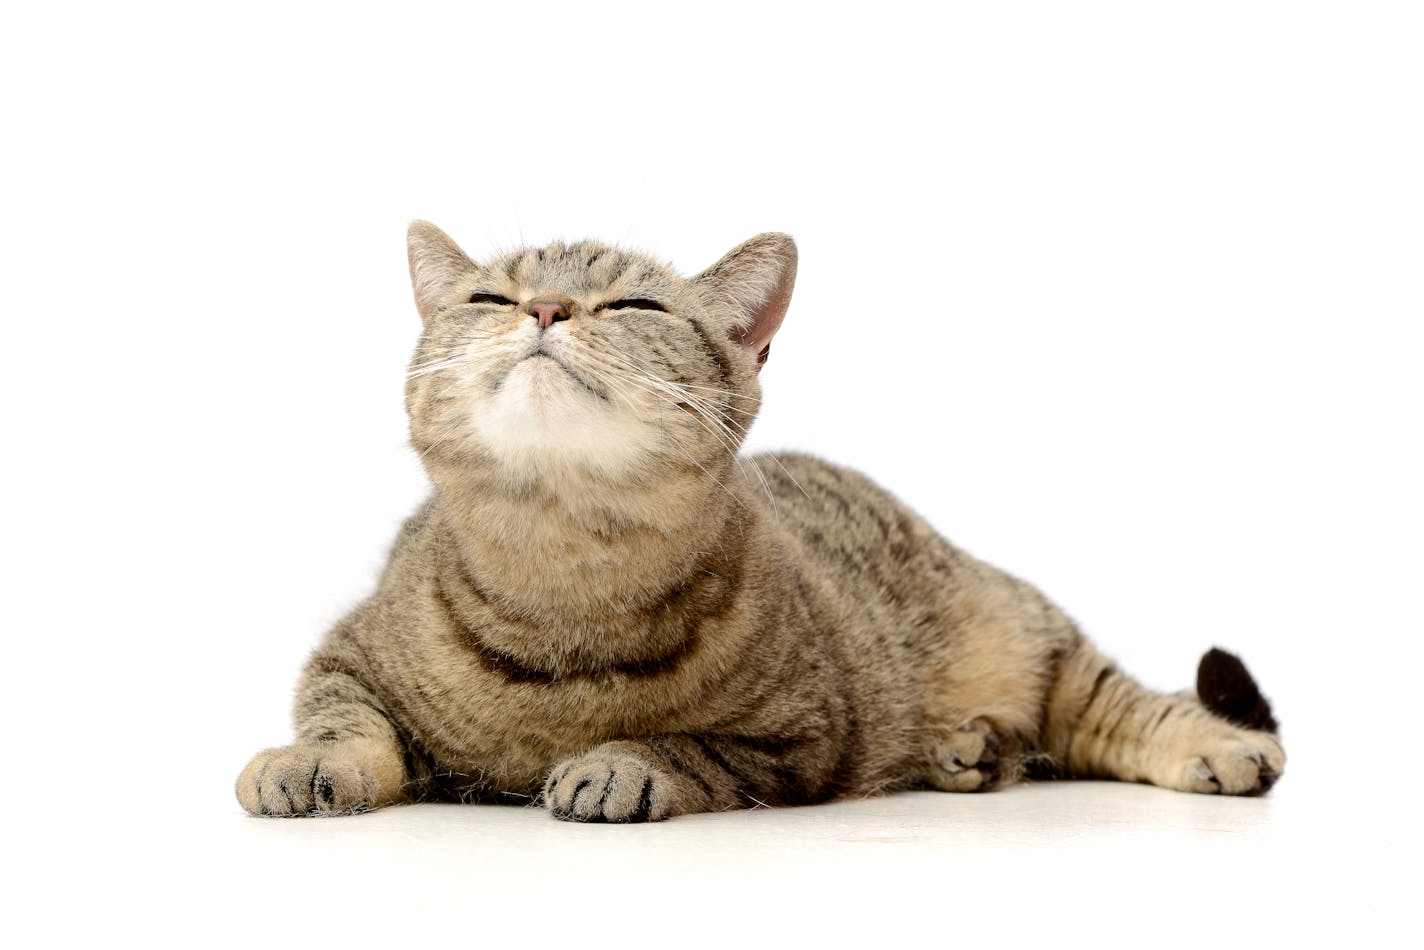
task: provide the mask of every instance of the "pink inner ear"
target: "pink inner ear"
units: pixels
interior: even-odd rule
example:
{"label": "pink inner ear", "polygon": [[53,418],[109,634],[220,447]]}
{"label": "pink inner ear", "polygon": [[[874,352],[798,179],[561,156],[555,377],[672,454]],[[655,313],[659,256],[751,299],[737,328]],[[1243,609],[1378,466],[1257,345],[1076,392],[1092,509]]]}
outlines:
{"label": "pink inner ear", "polygon": [[731,336],[734,341],[756,352],[758,369],[767,362],[772,339],[783,321],[788,307],[791,289],[789,281],[784,280],[756,310],[750,326],[733,330]]}
{"label": "pink inner ear", "polygon": [[418,221],[412,223],[408,232],[408,259],[415,300],[420,318],[424,323],[442,305],[461,277],[475,266],[470,259],[447,234],[428,222]]}
{"label": "pink inner ear", "polygon": [[797,254],[794,242],[785,234],[765,233],[751,239],[734,249],[697,278],[714,294],[735,307],[745,322],[730,332],[730,339],[754,353],[759,371],[768,358],[770,344],[786,315],[795,281],[797,266]]}
{"label": "pink inner ear", "polygon": [[[748,348],[757,347],[758,341],[754,334],[757,328],[754,324],[753,327],[744,329],[740,328],[734,329],[730,335],[733,341]],[[758,373],[768,359],[771,343],[770,339],[766,339],[756,350],[757,355],[756,359]]]}

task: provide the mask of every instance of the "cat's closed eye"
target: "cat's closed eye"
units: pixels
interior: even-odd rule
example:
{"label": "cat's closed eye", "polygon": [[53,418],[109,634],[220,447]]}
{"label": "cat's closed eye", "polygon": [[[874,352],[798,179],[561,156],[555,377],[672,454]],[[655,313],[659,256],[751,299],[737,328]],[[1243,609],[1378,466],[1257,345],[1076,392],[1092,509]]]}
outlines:
{"label": "cat's closed eye", "polygon": [[481,292],[472,295],[469,301],[472,304],[489,304],[503,306],[514,306],[516,302],[499,295]]}
{"label": "cat's closed eye", "polygon": [[631,309],[638,309],[667,312],[666,308],[655,300],[644,298],[629,298],[614,301],[606,304],[602,304],[595,308],[596,311]]}

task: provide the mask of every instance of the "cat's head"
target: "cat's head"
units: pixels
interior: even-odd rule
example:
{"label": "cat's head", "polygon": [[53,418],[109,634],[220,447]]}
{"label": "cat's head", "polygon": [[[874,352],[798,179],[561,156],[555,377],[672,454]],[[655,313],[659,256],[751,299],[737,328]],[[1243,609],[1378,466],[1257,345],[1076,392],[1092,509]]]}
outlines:
{"label": "cat's head", "polygon": [[575,472],[619,480],[648,477],[669,465],[696,466],[711,474],[735,452],[760,403],[757,373],[788,307],[796,271],[796,247],[788,235],[769,233],[751,238],[700,274],[687,279],[653,258],[591,241],[524,249],[476,263],[436,226],[418,220],[409,227],[408,250],[416,303],[425,328],[406,385],[413,444],[427,461],[493,463],[517,480]]}

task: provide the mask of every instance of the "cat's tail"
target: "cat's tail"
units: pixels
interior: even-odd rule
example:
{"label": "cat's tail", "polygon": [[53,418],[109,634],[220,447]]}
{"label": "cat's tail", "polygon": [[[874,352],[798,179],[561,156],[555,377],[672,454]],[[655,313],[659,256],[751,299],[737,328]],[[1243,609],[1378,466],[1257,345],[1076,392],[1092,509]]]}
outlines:
{"label": "cat's tail", "polygon": [[1278,734],[1279,726],[1266,699],[1241,660],[1237,656],[1213,646],[1201,659],[1197,672],[1196,689],[1198,698],[1208,710],[1230,721],[1246,728]]}
{"label": "cat's tail", "polygon": [[1179,790],[1214,794],[1255,795],[1264,793],[1284,771],[1285,754],[1274,733],[1278,726],[1257,686],[1237,657],[1215,648],[1202,659],[1196,697],[1186,691],[1168,694],[1146,689],[1081,638],[1063,659],[1050,692],[1039,747],[1050,759],[1059,775],[1144,782]]}

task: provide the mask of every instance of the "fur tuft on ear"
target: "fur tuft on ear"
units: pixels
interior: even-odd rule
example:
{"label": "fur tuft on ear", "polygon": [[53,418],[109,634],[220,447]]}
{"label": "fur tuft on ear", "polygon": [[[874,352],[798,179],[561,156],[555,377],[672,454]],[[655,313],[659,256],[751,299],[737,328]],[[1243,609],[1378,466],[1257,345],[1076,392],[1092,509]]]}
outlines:
{"label": "fur tuft on ear", "polygon": [[454,241],[438,227],[426,221],[416,220],[409,225],[407,237],[409,265],[416,304],[422,321],[427,322],[432,314],[441,307],[449,304],[449,296],[457,282],[476,266]]}
{"label": "fur tuft on ear", "polygon": [[696,277],[695,281],[716,297],[732,305],[743,317],[732,338],[756,354],[759,365],[765,362],[772,338],[779,328],[788,309],[797,271],[797,248],[791,236],[780,233],[764,233],[751,238],[722,257],[718,262]]}

